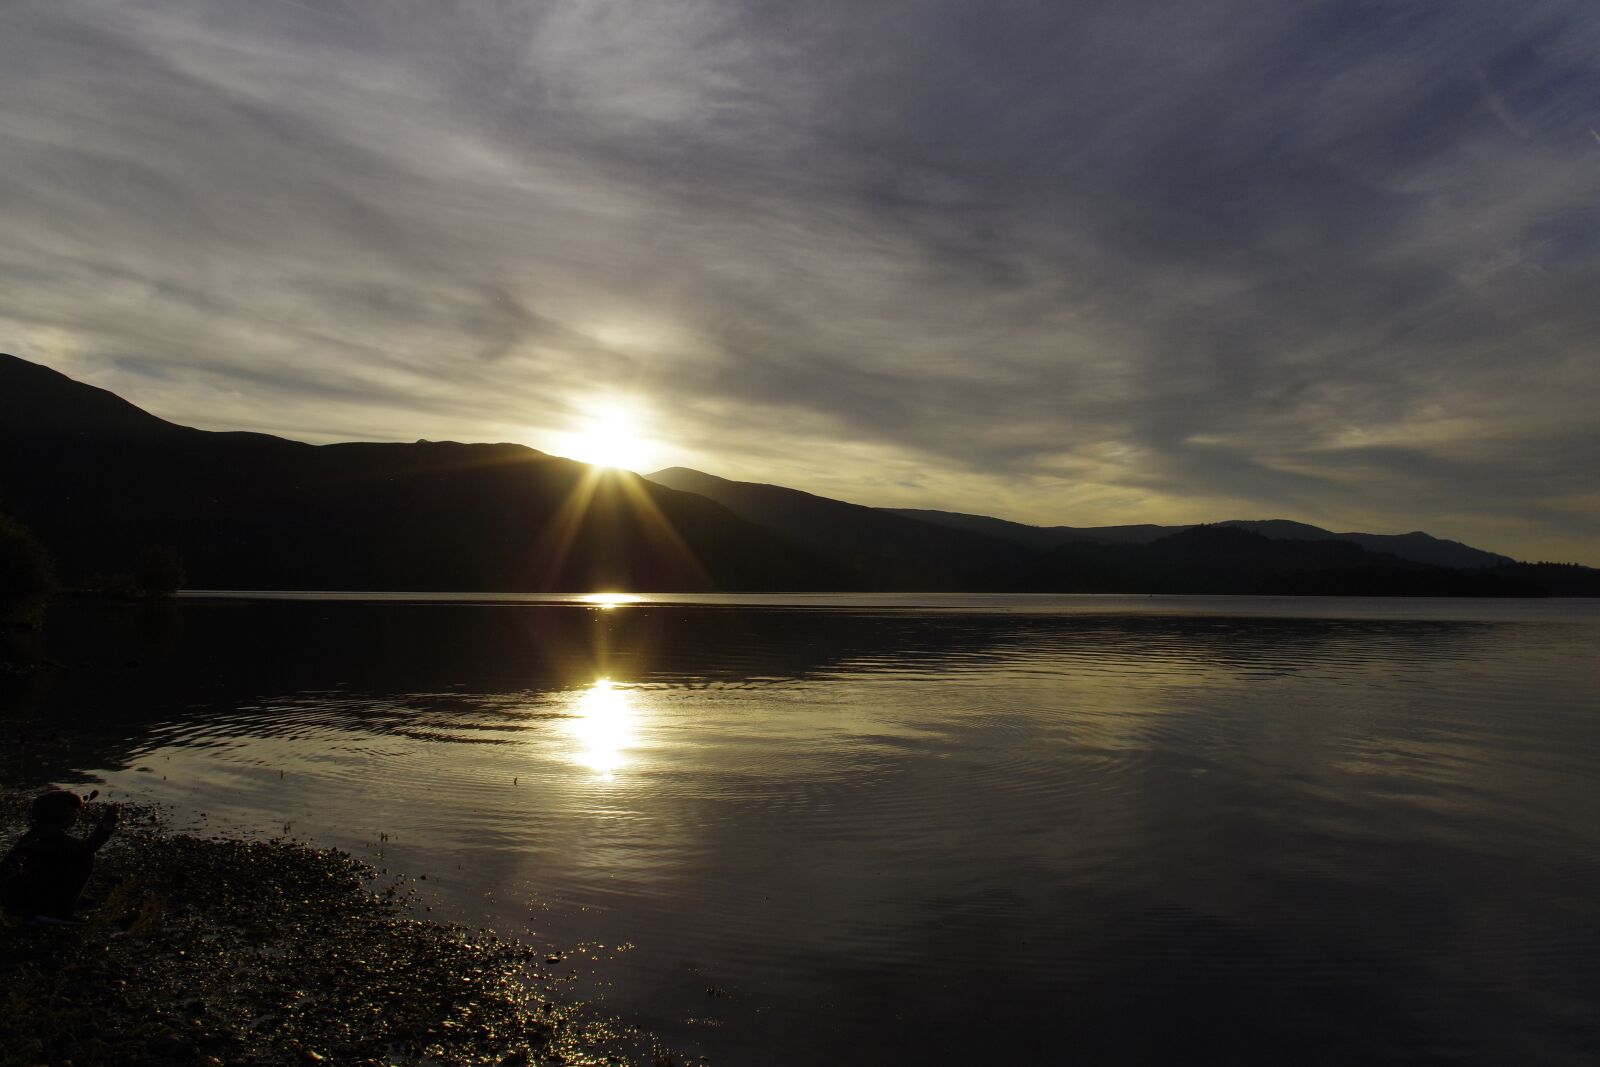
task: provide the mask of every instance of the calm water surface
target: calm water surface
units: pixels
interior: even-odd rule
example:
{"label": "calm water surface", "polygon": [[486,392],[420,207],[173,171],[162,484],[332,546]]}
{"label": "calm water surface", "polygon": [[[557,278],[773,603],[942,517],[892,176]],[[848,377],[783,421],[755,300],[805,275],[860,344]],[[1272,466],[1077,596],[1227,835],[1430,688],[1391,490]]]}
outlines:
{"label": "calm water surface", "polygon": [[99,782],[110,795],[166,802],[186,822],[335,844],[418,882],[432,913],[566,946],[575,990],[716,1064],[1075,1062],[1594,1063],[1600,1050],[1600,606],[1596,603],[1210,598],[1003,597],[659,598],[623,605],[452,597],[324,598],[197,598],[155,609],[63,606],[45,636],[65,671],[8,684],[6,712],[30,743],[8,746],[6,780]]}

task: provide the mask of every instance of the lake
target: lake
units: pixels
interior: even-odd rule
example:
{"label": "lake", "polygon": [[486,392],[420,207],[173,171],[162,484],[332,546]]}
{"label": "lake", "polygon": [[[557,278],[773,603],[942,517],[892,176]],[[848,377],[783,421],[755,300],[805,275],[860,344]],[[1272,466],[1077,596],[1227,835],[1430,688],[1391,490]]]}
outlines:
{"label": "lake", "polygon": [[212,594],[156,605],[59,604],[42,639],[63,670],[6,679],[6,782],[96,783],[108,796],[167,804],[180,827],[290,835],[417,879],[419,909],[565,949],[571,991],[717,1065],[1229,1062],[1592,1064],[1600,1050],[1600,601],[938,596],[559,598]]}

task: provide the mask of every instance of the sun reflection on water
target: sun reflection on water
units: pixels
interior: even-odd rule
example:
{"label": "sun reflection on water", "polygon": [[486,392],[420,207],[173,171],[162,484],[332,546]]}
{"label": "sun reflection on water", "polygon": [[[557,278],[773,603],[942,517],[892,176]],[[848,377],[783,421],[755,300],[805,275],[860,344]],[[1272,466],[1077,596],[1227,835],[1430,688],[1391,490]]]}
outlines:
{"label": "sun reflection on water", "polygon": [[575,762],[597,772],[606,782],[612,780],[616,771],[627,763],[625,752],[634,746],[635,738],[633,730],[636,717],[630,690],[616,686],[609,678],[600,678],[581,694],[574,709],[575,714],[567,722],[567,730],[580,747],[574,756]]}
{"label": "sun reflection on water", "polygon": [[592,593],[580,596],[580,602],[605,610],[610,610],[617,607],[639,603],[643,599],[637,595],[622,593]]}

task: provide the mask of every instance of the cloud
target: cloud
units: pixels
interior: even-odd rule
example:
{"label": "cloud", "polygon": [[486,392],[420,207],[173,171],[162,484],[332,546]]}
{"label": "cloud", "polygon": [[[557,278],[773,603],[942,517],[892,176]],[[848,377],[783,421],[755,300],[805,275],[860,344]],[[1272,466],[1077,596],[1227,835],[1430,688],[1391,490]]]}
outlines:
{"label": "cloud", "polygon": [[936,0],[888,4],[385,2],[18,1],[1,36],[0,316],[10,348],[117,391],[175,421],[325,440],[351,437],[555,440],[592,396],[640,397],[672,460],[873,503],[954,508],[1077,524],[1275,515],[1383,530],[1422,528],[1511,552],[1599,561],[1593,485],[1599,154],[1593,135],[1600,16],[1581,3],[1274,3],[1057,5]]}

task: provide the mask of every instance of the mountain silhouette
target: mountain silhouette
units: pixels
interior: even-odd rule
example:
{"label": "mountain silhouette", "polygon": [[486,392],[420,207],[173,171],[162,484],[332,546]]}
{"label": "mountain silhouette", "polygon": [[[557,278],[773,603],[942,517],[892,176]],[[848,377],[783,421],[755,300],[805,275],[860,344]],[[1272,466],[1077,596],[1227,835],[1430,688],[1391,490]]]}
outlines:
{"label": "mountain silhouette", "polygon": [[261,434],[208,432],[164,422],[107,392],[14,357],[0,355],[0,502],[46,543],[68,585],[128,569],[149,546],[170,546],[180,554],[191,588],[579,591],[612,588],[665,590],[830,589],[848,585],[836,563],[740,519],[710,500],[649,483],[625,471],[598,473],[585,465],[513,444],[304,444]]}
{"label": "mountain silhouette", "polygon": [[[1449,568],[1474,568],[1504,566],[1515,562],[1512,558],[1418,531],[1405,534],[1335,533],[1313,525],[1282,519],[1262,520],[1226,520],[1219,524],[1247,529],[1273,540],[1313,541],[1334,540],[1349,541],[1367,549],[1414,562]],[[984,516],[916,509],[882,509],[894,514],[953,528],[979,532],[1041,551],[1074,541],[1122,544],[1146,544],[1194,527],[1189,525],[1166,526],[1146,524],[1096,527],[1034,526]]]}
{"label": "mountain silhouette", "polygon": [[1098,527],[1051,526],[1041,527],[985,516],[926,509],[899,509],[883,508],[886,512],[934,524],[981,533],[1041,551],[1072,541],[1143,544],[1169,535],[1187,527],[1138,524]]}
{"label": "mountain silhouette", "polygon": [[1496,569],[1464,570],[1443,568],[1369,550],[1350,541],[1337,539],[1293,540],[1270,537],[1235,523],[1220,523],[1187,528],[1146,543],[1070,541],[1031,560],[1000,583],[1011,588],[1028,591],[1272,595],[1539,596],[1547,592],[1528,576]]}
{"label": "mountain silhouette", "polygon": [[[773,485],[735,481],[677,466],[647,475],[651,480],[711,497],[737,514],[797,542],[852,559],[855,573],[876,567],[899,578],[933,567],[939,572],[920,587],[1027,592],[1169,592],[1394,595],[1525,596],[1600,594],[1600,572],[1585,567],[1519,564],[1508,557],[1419,532],[1397,535],[1338,533],[1290,520],[1230,520],[1212,524],[1177,526],[1138,524],[1099,527],[1033,526],[987,516],[933,510],[870,508]],[[967,536],[962,541],[933,537],[930,526]],[[913,587],[881,582],[877,588]]]}
{"label": "mountain silhouette", "polygon": [[[1285,520],[1242,521],[1191,527],[1034,527],[981,516],[871,508],[771,485],[736,482],[680,467],[641,477],[607,471],[517,445],[434,442],[312,445],[257,433],[206,431],[166,422],[116,396],[15,357],[0,355],[0,508],[29,528],[50,551],[64,585],[96,587],[98,577],[128,572],[153,549],[175,552],[191,588],[497,591],[769,591],[864,590],[1481,595],[1600,595],[1600,571],[1571,565],[1523,564],[1418,532],[1404,535],[1342,535]],[[1464,560],[1471,568],[1437,566],[1439,559]]]}
{"label": "mountain silhouette", "polygon": [[970,588],[977,577],[1017,562],[1023,554],[1008,540],[897,515],[883,510],[827,498],[780,486],[729,480],[687,468],[673,467],[647,475],[650,481],[712,499],[742,518],[766,527],[790,540],[843,559],[855,575],[872,575],[875,588],[923,590]]}

